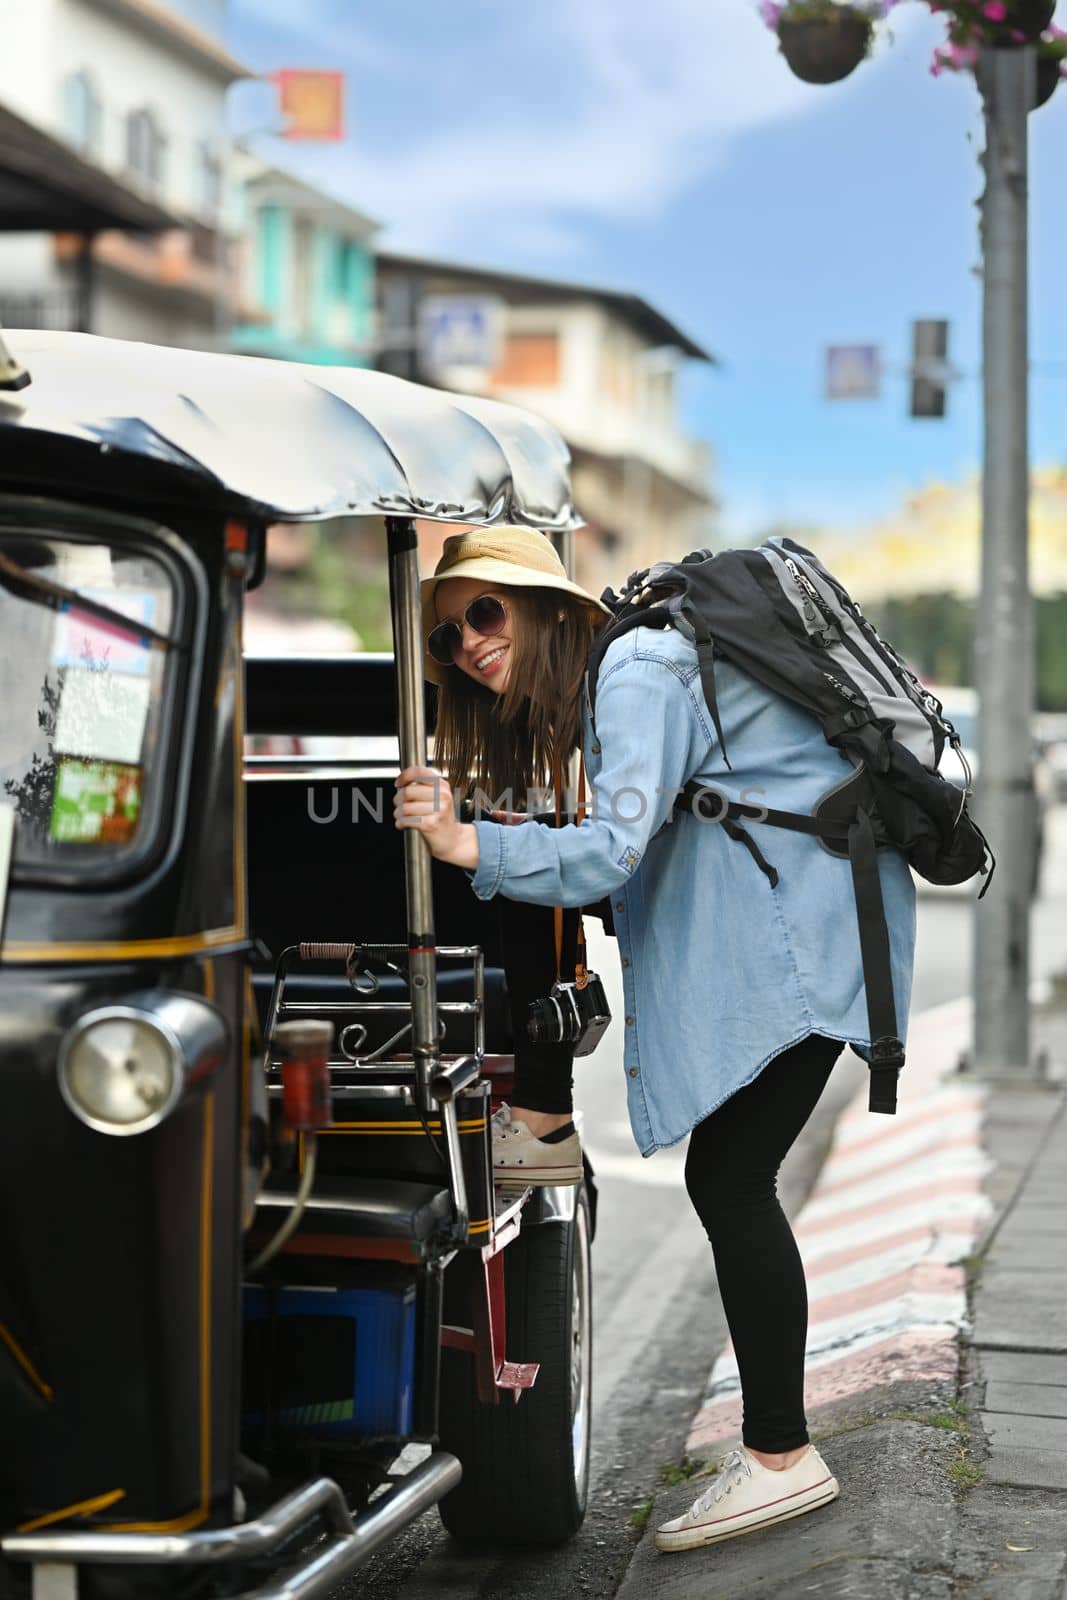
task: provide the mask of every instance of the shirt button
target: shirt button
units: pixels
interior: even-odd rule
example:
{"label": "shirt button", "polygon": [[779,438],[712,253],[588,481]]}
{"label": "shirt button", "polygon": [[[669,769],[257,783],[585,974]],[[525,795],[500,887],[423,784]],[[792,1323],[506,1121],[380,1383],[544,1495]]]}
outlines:
{"label": "shirt button", "polygon": [[629,967],[630,963],[630,959],[625,956],[621,958],[621,965],[624,969]]}
{"label": "shirt button", "polygon": [[629,1070],[629,1076],[632,1078],[636,1078],[638,1075],[638,1069],[635,1067],[631,1067]]}
{"label": "shirt button", "polygon": [[625,1018],[625,1024],[628,1026],[632,1026],[634,1021],[633,1015],[627,1015]]}
{"label": "shirt button", "polygon": [[601,753],[601,747],[598,743],[594,743],[591,747],[591,752],[597,754]]}
{"label": "shirt button", "polygon": [[625,907],[623,901],[617,901],[614,906],[615,911],[620,913],[624,911]]}

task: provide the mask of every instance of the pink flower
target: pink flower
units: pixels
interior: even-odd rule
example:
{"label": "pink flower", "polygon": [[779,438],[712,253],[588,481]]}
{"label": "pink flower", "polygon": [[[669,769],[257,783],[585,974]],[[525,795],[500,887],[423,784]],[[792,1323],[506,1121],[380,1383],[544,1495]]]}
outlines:
{"label": "pink flower", "polygon": [[982,6],[982,14],[989,20],[995,22],[1002,22],[1006,20],[1008,15],[1008,10],[1004,0],[987,0]]}
{"label": "pink flower", "polygon": [[979,57],[979,46],[974,43],[952,43],[935,48],[930,71],[933,76],[939,76],[946,71],[960,72],[973,68]]}
{"label": "pink flower", "polygon": [[769,29],[777,29],[781,16],[783,6],[772,0],[762,0],[759,9],[763,20]]}

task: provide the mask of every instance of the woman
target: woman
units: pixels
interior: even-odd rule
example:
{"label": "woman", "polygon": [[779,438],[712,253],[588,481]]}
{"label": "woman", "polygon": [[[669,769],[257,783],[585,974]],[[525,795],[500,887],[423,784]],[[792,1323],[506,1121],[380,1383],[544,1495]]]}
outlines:
{"label": "woman", "polygon": [[[550,542],[535,531],[506,529],[449,538],[438,571],[454,561],[460,574],[438,585],[436,577],[422,583],[427,675],[440,686],[434,752],[452,787],[473,791],[484,814],[503,820],[548,808],[548,791],[561,791],[571,758],[582,742],[580,701],[588,652],[596,629],[611,615],[607,608],[570,582]],[[578,914],[564,914],[557,928],[553,907],[500,897],[500,925],[514,1042],[514,1105],[502,1107],[493,1119],[494,1170],[498,1183],[577,1184],[583,1177],[581,1147],[573,1120],[573,1047],[565,1042],[532,1041],[525,1031],[531,1002],[544,998],[559,977],[574,978],[578,938]],[[521,567],[507,559],[520,549],[529,565]],[[503,559],[508,585],[494,585]]]}
{"label": "woman", "polygon": [[[742,1445],[686,1514],[663,1525],[655,1539],[663,1550],[689,1549],[800,1514],[837,1497],[838,1483],[808,1439],[803,1401],[807,1302],[802,1263],[776,1193],[777,1169],[814,1107],[845,1042],[868,1051],[870,1042],[849,864],[803,836],[752,823],[750,831],[779,874],[775,885],[725,831],[693,815],[672,816],[676,793],[693,778],[731,798],[802,812],[844,775],[840,757],[823,739],[814,719],[723,660],[716,667],[718,710],[730,766],[722,756],[701,689],[696,648],[677,631],[637,627],[609,645],[600,667],[594,732],[583,700],[583,736],[593,812],[580,824],[554,829],[458,819],[449,787],[432,768],[408,767],[397,778],[396,823],[420,829],[435,857],[467,870],[475,894],[543,905],[580,906],[610,895],[625,988],[624,1064],[632,1129],[644,1156],[689,1136],[686,1187],[712,1245],[719,1287],[738,1361],[743,1399]],[[574,589],[541,535],[499,528],[448,539],[434,576],[424,585],[424,619],[439,656],[448,640],[453,662],[439,673],[447,748],[449,697],[469,680],[504,692],[486,707],[552,706],[560,728],[574,687],[553,674],[563,647],[546,608]],[[891,850],[879,856],[898,1020],[907,1017],[914,945],[914,890],[904,857]],[[536,618],[515,602],[533,586],[546,592]],[[558,603],[554,626],[566,632],[572,613]],[[498,608],[470,606],[481,595],[498,601]]]}

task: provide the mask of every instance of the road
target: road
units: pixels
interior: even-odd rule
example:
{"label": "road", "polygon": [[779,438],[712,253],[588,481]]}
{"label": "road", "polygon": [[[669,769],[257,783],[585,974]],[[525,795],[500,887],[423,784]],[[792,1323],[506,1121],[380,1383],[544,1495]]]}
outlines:
{"label": "road", "polygon": [[[580,1535],[562,1550],[531,1552],[463,1551],[444,1535],[435,1512],[426,1516],[337,1594],[336,1600],[505,1600],[605,1600],[614,1593],[635,1541],[628,1514],[648,1496],[663,1465],[673,1462],[725,1331],[714,1288],[709,1248],[682,1184],[683,1146],[645,1160],[636,1153],[626,1119],[619,1034],[611,1029],[594,1057],[577,1065],[576,1100],[584,1116],[583,1136],[595,1168],[600,1197],[598,1232],[594,1248],[594,1434],[590,1514]],[[924,890],[920,893],[914,1012],[970,992],[973,895]],[[1033,916],[1033,976],[1042,979],[1067,965],[1067,807],[1051,815],[1042,891]],[[815,1175],[839,1107],[861,1080],[866,1068],[846,1051],[804,1136],[792,1153],[782,1182],[787,1205],[793,1210]],[[623,1012],[621,982],[613,944],[593,921],[588,931],[591,963],[607,983],[614,1015]]]}

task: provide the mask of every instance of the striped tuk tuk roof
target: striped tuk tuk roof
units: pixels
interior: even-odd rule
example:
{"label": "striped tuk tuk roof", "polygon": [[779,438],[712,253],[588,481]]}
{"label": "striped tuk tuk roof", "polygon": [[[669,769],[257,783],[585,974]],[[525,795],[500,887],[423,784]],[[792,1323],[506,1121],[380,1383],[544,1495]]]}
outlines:
{"label": "striped tuk tuk roof", "polygon": [[323,366],[156,346],[77,333],[3,330],[10,352],[32,375],[28,388],[0,393],[0,487],[25,482],[31,439],[46,447],[50,481],[60,494],[136,467],[139,481],[194,490],[198,499],[271,522],[320,520],[345,515],[414,516],[453,523],[522,525],[562,532],[581,524],[571,501],[568,447],[553,427],[527,411],[493,400],[432,389],[396,377],[355,367]]}

